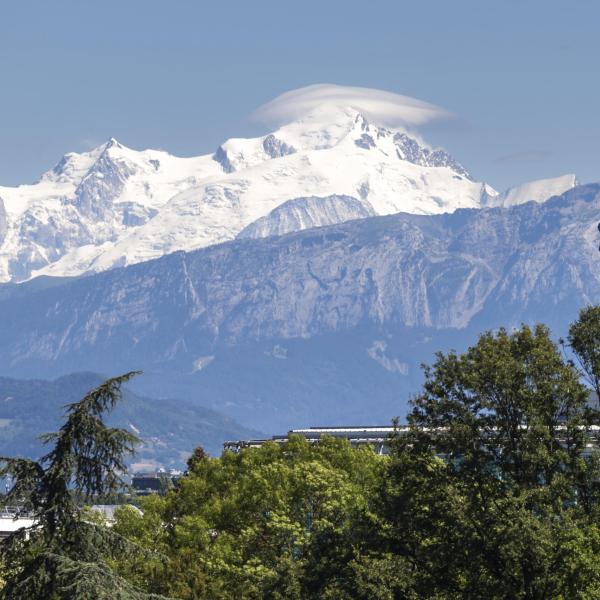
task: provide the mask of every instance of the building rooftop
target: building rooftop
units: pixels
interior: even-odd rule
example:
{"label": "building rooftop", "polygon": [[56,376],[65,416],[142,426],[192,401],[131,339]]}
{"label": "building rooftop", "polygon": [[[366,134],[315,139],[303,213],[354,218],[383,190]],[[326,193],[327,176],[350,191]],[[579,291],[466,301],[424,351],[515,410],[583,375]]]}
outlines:
{"label": "building rooftop", "polygon": [[275,435],[268,439],[259,439],[228,441],[224,443],[224,450],[236,452],[243,448],[259,447],[268,442],[285,443],[292,434],[301,435],[311,443],[315,443],[325,436],[347,439],[352,445],[357,446],[368,444],[372,446],[376,452],[383,454],[387,453],[388,440],[393,431],[402,431],[408,429],[402,426],[398,427],[377,425],[373,426],[366,425],[358,426],[333,426],[293,429],[282,435]]}

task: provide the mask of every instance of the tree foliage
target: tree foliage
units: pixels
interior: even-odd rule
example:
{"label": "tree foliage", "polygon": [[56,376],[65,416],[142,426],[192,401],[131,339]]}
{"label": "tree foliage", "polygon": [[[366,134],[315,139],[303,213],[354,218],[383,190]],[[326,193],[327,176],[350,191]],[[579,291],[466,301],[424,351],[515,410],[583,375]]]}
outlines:
{"label": "tree foliage", "polygon": [[369,448],[353,450],[346,441],[326,438],[318,446],[311,446],[301,436],[291,436],[287,444],[268,443],[261,448],[236,454],[227,452],[220,459],[208,458],[198,451],[187,476],[181,480],[178,489],[164,498],[151,497],[143,504],[144,516],[128,511],[121,511],[116,528],[120,533],[148,547],[157,547],[172,558],[167,565],[133,563],[125,566],[125,572],[138,572],[146,568],[143,578],[154,579],[154,589],[183,598],[337,598],[347,579],[347,572],[365,537],[362,532],[371,522],[370,504],[384,461]]}
{"label": "tree foliage", "polygon": [[524,327],[511,334],[504,330],[482,335],[476,345],[463,354],[438,354],[434,365],[426,368],[424,390],[413,400],[409,434],[396,438],[381,502],[383,512],[392,529],[385,537],[388,548],[412,561],[420,598],[437,592],[444,597],[511,598],[584,598],[600,588],[598,509],[600,505],[599,471],[596,452],[589,449],[598,442],[594,427],[597,413],[588,406],[589,394],[572,363],[566,361],[544,326]]}
{"label": "tree foliage", "polygon": [[121,565],[124,576],[150,590],[183,598],[424,599],[588,599],[600,597],[600,471],[597,450],[598,413],[590,404],[590,392],[600,380],[600,309],[589,307],[571,327],[566,356],[544,326],[484,333],[466,353],[439,353],[431,366],[425,367],[425,384],[412,403],[408,429],[392,439],[390,456],[382,457],[365,448],[356,450],[344,441],[324,438],[316,447],[293,435],[285,445],[270,444],[213,459],[198,450],[190,461],[188,474],[167,497],[147,499],[143,516],[123,509],[117,523],[118,532],[144,546],[158,548],[169,557],[168,563],[131,561]]}
{"label": "tree foliage", "polygon": [[126,555],[134,549],[132,543],[109,529],[94,523],[83,513],[76,500],[116,492],[124,485],[120,475],[125,469],[124,457],[134,450],[137,438],[127,431],[106,426],[101,418],[121,399],[121,385],[137,373],[132,372],[108,380],[85,396],[82,401],[66,406],[66,421],[58,432],[46,435],[43,439],[53,447],[39,462],[18,458],[2,457],[1,476],[12,478],[13,484],[5,500],[9,503],[24,505],[32,512],[35,523],[31,528],[18,530],[0,545],[0,557],[5,570],[5,582],[0,594],[2,598],[18,600],[93,599],[133,600],[156,597],[138,590],[124,579],[120,578],[109,565],[109,561]]}
{"label": "tree foliage", "polygon": [[[199,447],[188,461],[188,473],[164,497],[152,496],[143,500],[143,514],[123,506],[111,532],[83,520],[70,492],[74,488],[85,494],[105,493],[117,487],[123,453],[133,448],[134,436],[104,427],[99,418],[119,384],[70,409],[66,425],[51,439],[56,446],[40,463],[16,459],[7,462],[6,471],[15,475],[14,496],[27,499],[39,519],[29,538],[14,536],[2,552],[9,573],[4,598],[141,598],[146,594],[161,594],[188,600],[370,599],[397,600],[431,599],[552,600],[600,598],[600,473],[597,396],[600,379],[600,309],[591,306],[582,311],[561,348],[543,325],[484,333],[466,353],[438,353],[433,364],[424,368],[425,380],[420,393],[413,399],[407,426],[390,439],[390,456],[377,456],[370,447],[353,448],[344,440],[326,437],[314,446],[299,436],[211,459]],[[129,548],[146,548],[146,555]]]}
{"label": "tree foliage", "polygon": [[597,398],[600,398],[600,306],[589,306],[582,310],[577,321],[570,326],[568,340],[569,346],[575,355],[577,363],[580,367],[582,375],[592,388],[595,393]]}

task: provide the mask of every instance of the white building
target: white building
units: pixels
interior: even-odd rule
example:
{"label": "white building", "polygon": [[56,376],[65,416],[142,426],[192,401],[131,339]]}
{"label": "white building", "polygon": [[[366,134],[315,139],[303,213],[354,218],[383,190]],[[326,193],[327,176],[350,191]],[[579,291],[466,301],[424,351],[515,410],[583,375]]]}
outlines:
{"label": "white building", "polygon": [[389,449],[389,439],[394,432],[399,433],[406,431],[407,427],[377,426],[341,426],[339,427],[316,427],[290,430],[286,435],[273,436],[269,439],[264,439],[229,441],[224,443],[224,450],[236,452],[243,448],[259,447],[267,442],[284,443],[288,441],[288,436],[294,434],[302,436],[311,444],[317,443],[322,437],[327,436],[346,439],[355,447],[366,445],[371,445],[377,454],[387,454]]}
{"label": "white building", "polygon": [[4,539],[17,530],[33,526],[35,522],[30,516],[19,507],[5,506],[0,507],[0,539]]}

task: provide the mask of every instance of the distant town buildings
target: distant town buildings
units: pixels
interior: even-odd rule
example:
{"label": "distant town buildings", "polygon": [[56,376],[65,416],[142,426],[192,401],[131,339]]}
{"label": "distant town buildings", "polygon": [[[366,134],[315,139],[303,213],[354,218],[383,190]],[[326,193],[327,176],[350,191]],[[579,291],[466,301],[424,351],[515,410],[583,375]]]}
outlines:
{"label": "distant town buildings", "polygon": [[388,454],[390,436],[395,432],[400,433],[408,428],[404,427],[395,428],[391,426],[340,426],[338,427],[315,427],[290,430],[286,435],[277,435],[267,439],[260,439],[229,441],[224,443],[224,450],[236,452],[244,448],[260,447],[267,442],[284,443],[288,441],[289,435],[294,434],[302,436],[311,444],[319,442],[322,437],[327,436],[346,439],[353,447],[370,445],[377,454]]}
{"label": "distant town buildings", "polygon": [[[409,426],[400,426],[396,427],[390,426],[341,426],[339,427],[314,427],[303,429],[293,429],[284,435],[276,435],[266,439],[257,439],[230,441],[224,443],[224,451],[237,452],[245,448],[258,448],[268,442],[274,442],[280,444],[286,443],[290,435],[294,434],[302,436],[311,444],[316,444],[325,436],[345,439],[354,447],[370,445],[377,454],[384,455],[389,454],[390,444],[392,433],[401,435],[409,431]],[[584,452],[584,456],[588,456],[600,448],[600,426],[594,425],[586,428],[591,437]],[[556,431],[560,432],[564,426],[559,425]],[[487,435],[492,435],[494,430],[489,430]]]}
{"label": "distant town buildings", "polygon": [[31,515],[21,507],[13,506],[2,506],[0,509],[0,539],[3,539],[7,537],[12,533],[20,529],[31,527],[35,522]]}
{"label": "distant town buildings", "polygon": [[133,474],[131,484],[137,495],[147,495],[157,493],[163,493],[174,486],[176,482],[184,473],[179,470],[171,469],[168,471],[164,469],[158,469],[157,471],[147,472],[138,472]]}

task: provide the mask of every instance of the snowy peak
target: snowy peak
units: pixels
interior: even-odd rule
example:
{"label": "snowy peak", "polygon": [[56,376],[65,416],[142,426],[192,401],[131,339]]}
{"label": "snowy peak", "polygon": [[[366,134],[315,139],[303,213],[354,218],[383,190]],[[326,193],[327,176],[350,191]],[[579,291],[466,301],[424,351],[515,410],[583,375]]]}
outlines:
{"label": "snowy peak", "polygon": [[58,181],[68,179],[72,179],[85,176],[85,174],[101,156],[112,148],[120,149],[125,148],[114,138],[110,138],[108,141],[88,151],[81,153],[72,152],[65,154],[57,164],[49,171],[44,174],[41,179],[44,180]]}
{"label": "snowy peak", "polygon": [[[323,135],[320,131],[316,136],[314,130],[310,129],[311,135],[305,134],[299,137],[304,140],[314,138],[319,140],[319,144],[308,145],[310,149],[322,149],[331,147],[345,142],[349,139],[358,147],[364,150],[378,150],[387,156],[390,151],[400,160],[404,160],[423,167],[446,167],[467,178],[472,179],[467,170],[457,161],[443,149],[433,149],[413,135],[404,129],[391,129],[372,122],[363,114],[349,107],[342,108],[328,106],[321,108],[321,112],[316,111],[302,120],[282,128],[278,134],[283,138],[297,136],[303,125],[309,124],[314,127],[321,123],[322,131],[327,131],[329,135]],[[335,123],[336,135],[331,135],[331,122]],[[323,114],[329,119],[323,123]],[[322,145],[323,139],[327,139],[327,145]]]}
{"label": "snowy peak", "polygon": [[569,190],[579,185],[577,178],[574,174],[568,174],[558,177],[531,181],[508,189],[504,192],[491,200],[488,204],[490,206],[512,206],[525,203],[530,201],[543,202],[552,197],[560,195]]}
{"label": "snowy peak", "polygon": [[40,181],[60,183],[67,183],[79,180],[87,173],[104,150],[105,144],[88,152],[82,153],[71,152],[64,155],[58,163],[49,171],[43,174]]}
{"label": "snowy peak", "polygon": [[468,171],[457,161],[443,149],[433,149],[403,129],[391,129],[371,123],[365,115],[350,107],[325,105],[321,106],[305,116],[284,126],[278,130],[264,137],[252,139],[238,138],[230,139],[219,147],[212,157],[222,168],[225,173],[237,172],[260,164],[267,160],[278,158],[300,152],[308,152],[322,150],[330,150],[337,146],[353,145],[363,150],[371,150],[382,153],[386,157],[394,156],[399,160],[404,160],[423,167],[444,167],[450,169],[460,176],[472,180]]}
{"label": "snowy peak", "polygon": [[31,277],[33,273],[49,268],[67,255],[72,255],[74,266],[71,272],[77,275],[89,269],[89,260],[109,244],[151,220],[171,197],[195,185],[199,180],[219,173],[219,169],[209,157],[179,158],[162,151],[153,150],[135,151],[112,139],[88,152],[67,154],[35,184],[12,187],[0,187],[0,196],[4,201],[0,211],[0,281],[19,281]]}
{"label": "snowy peak", "polygon": [[325,105],[317,107],[311,112],[281,127],[274,135],[302,151],[331,149],[351,134],[361,130],[366,123],[364,116],[358,111],[350,107]]}
{"label": "snowy peak", "polygon": [[485,183],[474,181],[466,169],[444,150],[431,148],[410,129],[440,112],[433,106],[383,93],[366,93],[363,89],[315,86],[309,89],[310,100],[293,96],[294,114],[271,132],[256,138],[231,138],[218,147],[214,154],[188,158],[176,157],[159,150],[134,151],[113,138],[88,152],[67,154],[35,184],[0,188],[0,281],[20,281],[41,275],[74,276],[142,262],[181,250],[188,251],[241,237],[264,237],[361,218],[402,212],[427,215],[452,212],[458,209],[513,204],[532,199],[540,201],[575,185],[574,176],[520,186],[500,195]]}
{"label": "snowy peak", "polygon": [[299,152],[331,149],[352,132],[361,117],[354,109],[327,106],[316,110],[307,115],[284,126],[272,133],[260,138],[231,138],[218,147],[212,158],[220,165],[225,173],[236,172],[259,164],[267,160],[278,158]]}
{"label": "snowy peak", "polygon": [[112,137],[105,145],[99,156],[76,188],[74,201],[81,212],[91,217],[102,219],[106,218],[115,198],[120,197],[129,178],[137,173],[135,164],[125,158],[120,152],[124,148]]}
{"label": "snowy peak", "polygon": [[380,149],[384,152],[393,143],[395,154],[399,160],[404,160],[423,167],[445,167],[466,178],[472,180],[468,171],[457,161],[443,149],[432,149],[425,145],[419,143],[417,139],[402,131],[391,131],[384,128],[371,128],[367,123],[359,137],[354,139],[355,145],[365,150]]}
{"label": "snowy peak", "polygon": [[111,137],[107,142],[104,149],[107,150],[114,147],[119,148],[123,148],[123,146],[113,137]]}
{"label": "snowy peak", "polygon": [[368,217],[376,215],[373,209],[362,201],[354,197],[333,195],[326,197],[318,197],[298,198],[285,202],[273,210],[266,216],[258,219],[243,229],[238,235],[237,239],[250,238],[260,238],[283,235],[287,233],[315,227],[320,227]]}
{"label": "snowy peak", "polygon": [[459,208],[480,206],[487,187],[471,180],[466,170],[445,151],[432,149],[406,131],[376,124],[360,111],[350,106],[320,105],[269,134],[253,139],[231,138],[221,145],[213,155],[182,159],[157,150],[134,151],[113,138],[87,153],[69,153],[35,185],[0,189],[0,194],[7,202],[3,239],[0,243],[0,281],[17,281],[41,275],[72,276],[140,262],[180,250],[190,250],[233,239],[243,230],[246,237],[273,235],[375,215],[405,212],[428,214],[453,211]]}

